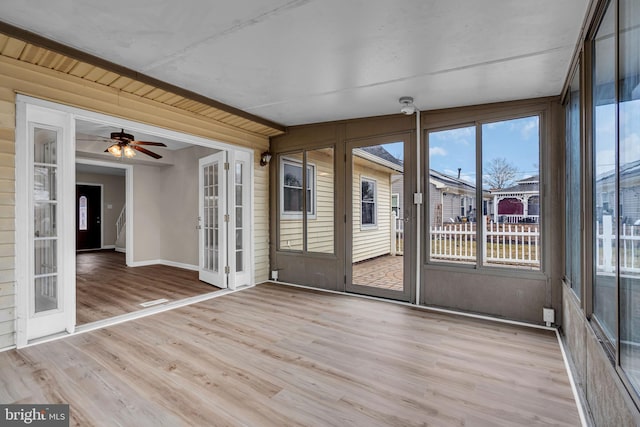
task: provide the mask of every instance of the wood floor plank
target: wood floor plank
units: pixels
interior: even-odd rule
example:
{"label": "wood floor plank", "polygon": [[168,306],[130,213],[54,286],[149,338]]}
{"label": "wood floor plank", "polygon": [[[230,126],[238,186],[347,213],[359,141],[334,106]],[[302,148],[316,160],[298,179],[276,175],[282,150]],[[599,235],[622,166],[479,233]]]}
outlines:
{"label": "wood floor plank", "polygon": [[581,425],[556,337],[553,332],[426,311],[389,303],[269,284],[265,284],[229,295],[54,342],[0,354],[0,398],[7,402],[70,403],[73,425],[96,425],[177,426],[181,425],[276,426],[446,426]]}
{"label": "wood floor plank", "polygon": [[198,280],[198,272],[164,265],[155,265],[136,267],[126,267],[125,254],[109,250],[80,252],[76,256],[76,314],[77,324],[80,325],[144,309],[140,304],[144,302],[165,298],[172,301],[216,291],[220,289]]}

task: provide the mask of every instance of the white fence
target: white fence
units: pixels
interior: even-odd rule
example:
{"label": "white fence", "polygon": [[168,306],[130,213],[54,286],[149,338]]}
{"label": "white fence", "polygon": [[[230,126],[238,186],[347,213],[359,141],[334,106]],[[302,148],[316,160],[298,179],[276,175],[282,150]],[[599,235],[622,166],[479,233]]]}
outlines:
{"label": "white fence", "polygon": [[404,218],[397,218],[395,212],[392,212],[390,228],[391,232],[391,243],[390,254],[395,256],[396,255],[403,255],[404,239]]}
{"label": "white fence", "polygon": [[[608,273],[613,273],[616,269],[616,257],[615,257],[617,242],[612,216],[606,215],[602,217],[602,222],[596,222],[597,258],[597,271]],[[640,273],[640,226],[623,224],[620,228],[620,242],[619,246],[620,256],[620,267],[621,273]]]}
{"label": "white fence", "polygon": [[[533,266],[540,266],[540,237],[539,228],[534,225],[501,224],[487,223],[486,216],[482,216],[482,224],[484,232],[483,236],[484,246],[484,262],[510,265]],[[463,261],[472,261],[476,259],[476,223],[438,225],[431,228],[431,258],[436,259]]]}

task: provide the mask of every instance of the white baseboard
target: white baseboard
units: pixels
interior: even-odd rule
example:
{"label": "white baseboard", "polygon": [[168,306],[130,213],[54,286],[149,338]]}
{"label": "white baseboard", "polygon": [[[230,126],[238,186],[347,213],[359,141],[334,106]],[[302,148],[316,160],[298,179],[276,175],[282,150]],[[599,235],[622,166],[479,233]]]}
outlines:
{"label": "white baseboard", "polygon": [[128,266],[132,267],[136,267],[154,265],[159,265],[157,264],[163,265],[185,269],[189,270],[198,271],[199,267],[196,265],[194,265],[166,260],[156,259],[158,260],[153,260],[137,261],[133,262]]}
{"label": "white baseboard", "polygon": [[115,251],[117,252],[126,253],[126,247],[114,247]]}
{"label": "white baseboard", "polygon": [[103,250],[114,249],[117,247],[114,245],[103,245],[102,248]]}
{"label": "white baseboard", "polygon": [[166,260],[160,260],[160,264],[184,269],[188,270],[197,271],[199,270],[199,265],[195,265],[177,262]]}

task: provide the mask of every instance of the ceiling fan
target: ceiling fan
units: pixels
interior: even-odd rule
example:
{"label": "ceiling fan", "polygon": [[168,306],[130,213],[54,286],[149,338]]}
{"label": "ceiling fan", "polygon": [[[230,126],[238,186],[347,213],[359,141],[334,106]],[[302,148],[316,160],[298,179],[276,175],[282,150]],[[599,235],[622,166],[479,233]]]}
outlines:
{"label": "ceiling fan", "polygon": [[166,147],[166,144],[158,142],[141,141],[137,141],[133,135],[124,132],[124,128],[119,132],[112,132],[109,139],[104,139],[107,140],[116,141],[104,151],[110,153],[114,156],[120,158],[123,156],[129,158],[134,157],[137,151],[157,159],[162,158],[162,156],[147,149],[142,147],[141,145]]}

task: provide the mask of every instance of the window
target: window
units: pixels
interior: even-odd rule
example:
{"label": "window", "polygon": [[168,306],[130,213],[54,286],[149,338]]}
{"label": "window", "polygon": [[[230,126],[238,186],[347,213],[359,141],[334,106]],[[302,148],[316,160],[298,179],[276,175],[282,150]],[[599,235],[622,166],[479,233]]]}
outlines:
{"label": "window", "polygon": [[366,228],[375,227],[377,224],[376,199],[376,181],[368,178],[361,178],[361,227]]}
{"label": "window", "polygon": [[391,195],[391,207],[392,211],[395,215],[396,218],[401,218],[400,212],[399,199],[399,194],[395,193]]}
{"label": "window", "polygon": [[619,216],[621,224],[618,229],[619,284],[620,354],[620,363],[636,392],[640,392],[640,260],[638,242],[640,234],[640,58],[640,6],[637,1],[621,0],[619,4],[619,95],[619,160]]}
{"label": "window", "polygon": [[566,106],[566,133],[565,148],[566,152],[565,185],[565,279],[577,297],[581,299],[581,275],[580,266],[581,240],[581,195],[580,191],[581,185],[581,137],[580,133],[581,127],[580,102],[581,97],[580,88],[580,67],[578,66],[571,81],[568,92]]}
{"label": "window", "polygon": [[[284,217],[302,218],[303,202],[303,197],[305,193],[303,189],[302,163],[292,159],[287,159],[283,158],[281,163],[282,177],[282,213]],[[306,188],[307,214],[313,216],[315,212],[315,165],[307,164]]]}
{"label": "window", "polygon": [[[333,147],[328,147],[279,155],[279,201],[278,236],[277,249],[283,251],[308,252],[330,254],[335,254],[335,159]],[[307,174],[302,173],[304,167]]]}
{"label": "window", "polygon": [[472,126],[430,131],[428,135],[429,165],[429,225],[427,229],[429,234],[429,261],[496,267],[541,270],[540,177],[539,169],[540,147],[540,118],[537,114],[518,118],[489,122],[478,122]]}
{"label": "window", "polygon": [[616,340],[617,317],[616,306],[616,262],[617,258],[615,232],[617,227],[616,198],[615,189],[617,185],[616,136],[616,121],[615,64],[616,60],[615,47],[615,8],[610,6],[605,15],[595,36],[593,56],[593,106],[592,110],[593,120],[593,156],[594,160],[593,185],[593,221],[593,262],[595,270],[593,284],[593,313],[600,327],[613,344]]}
{"label": "window", "polygon": [[432,131],[428,133],[429,155],[429,194],[428,198],[429,220],[428,232],[430,236],[430,260],[440,262],[452,262],[466,264],[475,264],[477,260],[476,253],[476,237],[477,229],[474,218],[466,218],[473,212],[467,212],[468,205],[474,205],[477,191],[476,158],[476,126],[469,126],[450,129]]}

